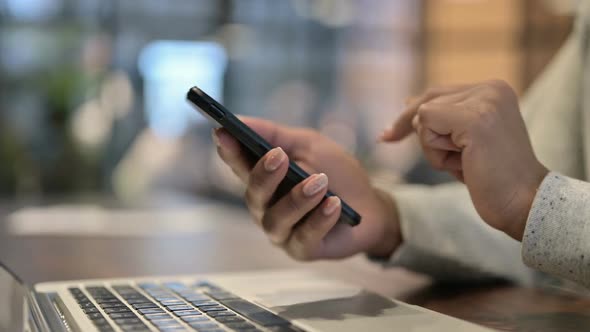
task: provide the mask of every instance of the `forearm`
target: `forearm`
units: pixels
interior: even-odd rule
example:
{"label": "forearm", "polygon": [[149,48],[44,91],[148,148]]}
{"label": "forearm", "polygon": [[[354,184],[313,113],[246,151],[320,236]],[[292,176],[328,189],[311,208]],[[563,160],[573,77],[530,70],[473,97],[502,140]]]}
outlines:
{"label": "forearm", "polygon": [[521,282],[531,282],[532,272],[522,262],[520,256],[520,244],[503,233],[494,229],[483,222],[474,209],[466,189],[462,184],[456,183],[431,187],[411,185],[399,186],[392,191],[399,213],[403,243],[397,251],[392,255],[391,264],[400,265],[416,271],[429,274],[438,279],[470,279],[493,276]]}

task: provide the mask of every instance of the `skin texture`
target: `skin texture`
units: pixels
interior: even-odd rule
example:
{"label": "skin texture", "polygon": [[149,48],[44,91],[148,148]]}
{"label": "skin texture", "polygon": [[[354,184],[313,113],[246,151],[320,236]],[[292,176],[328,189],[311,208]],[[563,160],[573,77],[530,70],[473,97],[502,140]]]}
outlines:
{"label": "skin texture", "polygon": [[393,142],[398,141],[414,132],[418,135],[425,157],[435,168],[449,172],[466,185],[476,210],[486,223],[518,240],[522,239],[527,217],[538,187],[549,171],[537,159],[533,151],[523,119],[519,109],[517,97],[509,85],[501,81],[494,80],[473,84],[432,89],[411,101],[394,125],[383,133],[381,140],[385,142]]}
{"label": "skin texture", "polygon": [[[241,145],[223,129],[214,130],[213,137],[220,157],[246,185],[245,200],[252,217],[274,244],[284,250],[295,259],[303,261],[332,258],[341,258],[364,252],[377,256],[388,256],[401,243],[401,239],[396,208],[391,196],[383,193],[372,187],[366,172],[358,161],[333,141],[313,130],[281,126],[265,120],[243,117],[245,123],[276,147],[255,163],[250,162]],[[287,194],[276,202],[271,199],[279,184],[287,172],[289,159],[293,160],[312,175],[296,186]],[[354,227],[337,224],[340,213],[341,201],[337,196],[321,201],[328,188],[345,200],[362,216],[361,225]]]}

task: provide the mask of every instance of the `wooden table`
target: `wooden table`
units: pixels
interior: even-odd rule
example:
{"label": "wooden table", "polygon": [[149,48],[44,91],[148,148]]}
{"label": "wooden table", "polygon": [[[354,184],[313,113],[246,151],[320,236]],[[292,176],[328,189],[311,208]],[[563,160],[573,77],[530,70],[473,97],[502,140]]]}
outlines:
{"label": "wooden table", "polygon": [[[145,234],[138,236],[131,234],[95,234],[19,233],[7,226],[12,219],[3,218],[0,230],[0,259],[26,281],[32,283],[55,280],[143,276],[148,275],[167,275],[298,267],[316,269],[343,280],[352,281],[376,292],[468,321],[505,331],[590,331],[590,298],[557,291],[521,287],[504,283],[490,283],[483,285],[434,285],[429,278],[396,268],[384,269],[359,257],[335,262],[297,263],[272,246],[242,212],[243,218],[225,218],[214,212],[218,220],[203,220],[202,216],[195,217],[195,223],[205,223],[209,226],[197,231]],[[9,214],[13,209],[0,206],[0,216]]]}

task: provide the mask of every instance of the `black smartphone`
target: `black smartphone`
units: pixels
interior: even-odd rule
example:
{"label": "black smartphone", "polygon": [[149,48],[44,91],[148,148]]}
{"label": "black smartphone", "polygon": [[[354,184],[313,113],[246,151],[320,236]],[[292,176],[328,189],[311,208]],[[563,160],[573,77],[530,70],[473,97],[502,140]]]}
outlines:
{"label": "black smartphone", "polygon": [[[196,109],[216,125],[223,127],[243,145],[249,152],[254,161],[257,161],[273,148],[268,142],[240,120],[223,106],[205,93],[197,87],[193,87],[188,91],[187,96],[188,101],[196,107]],[[292,161],[290,161],[288,172],[276,191],[274,199],[278,199],[286,194],[296,185],[305,179],[310,176],[302,168]],[[342,200],[342,210],[339,222],[354,226],[358,225],[361,220],[361,216],[345,202]],[[325,197],[334,196],[332,192],[328,191]]]}

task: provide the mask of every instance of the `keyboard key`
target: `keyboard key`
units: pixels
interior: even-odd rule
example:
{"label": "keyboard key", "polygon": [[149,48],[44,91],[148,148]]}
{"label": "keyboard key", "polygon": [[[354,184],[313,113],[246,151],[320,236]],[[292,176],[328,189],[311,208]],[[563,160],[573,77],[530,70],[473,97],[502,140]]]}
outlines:
{"label": "keyboard key", "polygon": [[138,312],[144,315],[151,314],[167,313],[166,312],[166,311],[160,308],[146,308],[144,309],[138,309]]}
{"label": "keyboard key", "polygon": [[166,295],[167,296],[153,296],[157,301],[161,303],[161,302],[166,301],[177,301],[178,299],[178,298]]}
{"label": "keyboard key", "polygon": [[[171,327],[162,327],[158,329],[162,332],[175,332],[184,331],[188,331],[187,329],[181,326],[175,326]],[[208,332],[210,331],[205,331]]]}
{"label": "keyboard key", "polygon": [[158,308],[159,308],[156,304],[152,303],[143,303],[141,304],[133,304],[132,307],[137,310],[138,309]]}
{"label": "keyboard key", "polygon": [[92,313],[96,313],[100,312],[97,308],[93,307],[89,308],[82,309],[84,310],[82,311],[86,314]]}
{"label": "keyboard key", "polygon": [[131,312],[127,307],[123,307],[119,308],[109,308],[103,310],[108,314],[114,313]]}
{"label": "keyboard key", "polygon": [[172,305],[170,306],[166,306],[169,311],[178,311],[187,310],[191,310],[194,309],[190,306],[186,305]]}
{"label": "keyboard key", "polygon": [[220,317],[227,317],[236,316],[236,314],[232,312],[228,311],[215,311],[211,312],[207,312],[208,315],[215,318]]}
{"label": "keyboard key", "polygon": [[149,303],[153,302],[146,298],[135,298],[133,299],[125,299],[125,302],[128,304],[135,304],[145,303]]}
{"label": "keyboard key", "polygon": [[145,318],[149,320],[158,320],[169,319],[173,319],[171,318],[173,317],[168,314],[148,314],[150,315],[145,315]]}
{"label": "keyboard key", "polygon": [[92,320],[93,324],[97,326],[100,326],[109,325],[109,322],[104,318],[100,318],[98,319]]}
{"label": "keyboard key", "polygon": [[180,282],[166,282],[162,284],[168,288],[176,290],[184,289],[188,288],[186,285]]}
{"label": "keyboard key", "polygon": [[152,282],[146,282],[138,284],[139,287],[143,289],[147,289],[160,288],[160,285]]}
{"label": "keyboard key", "polygon": [[152,321],[152,325],[153,324],[159,328],[166,327],[171,327],[182,326],[177,321],[171,320],[165,320],[167,321],[162,320],[160,321]]}
{"label": "keyboard key", "polygon": [[117,308],[126,307],[126,305],[122,303],[118,302],[120,303],[105,303],[99,304],[101,308],[105,309],[108,308]]}
{"label": "keyboard key", "polygon": [[87,314],[87,317],[92,320],[99,319],[104,319],[104,317],[100,312],[98,313],[93,313]]}
{"label": "keyboard key", "polygon": [[242,323],[247,321],[244,319],[234,315],[235,316],[219,316],[214,318],[219,322],[223,324],[230,323]]}
{"label": "keyboard key", "polygon": [[182,318],[180,319],[188,323],[193,322],[209,322],[210,320],[210,319],[204,316],[184,316],[179,318]]}
{"label": "keyboard key", "polygon": [[192,322],[188,324],[190,325],[190,326],[198,330],[204,330],[208,329],[219,328],[219,325],[215,324],[216,323],[202,322]]}
{"label": "keyboard key", "polygon": [[166,306],[171,305],[184,305],[185,303],[185,302],[180,300],[174,299],[176,300],[164,300],[160,301],[161,304]]}
{"label": "keyboard key", "polygon": [[194,310],[187,310],[183,311],[174,311],[174,314],[177,316],[184,316],[197,315],[201,315],[202,313],[198,311]]}
{"label": "keyboard key", "polygon": [[192,304],[198,307],[213,306],[215,306],[219,305],[218,303],[210,300],[200,300],[198,301],[191,301]]}
{"label": "keyboard key", "polygon": [[166,318],[157,319],[153,319],[151,320],[152,324],[157,325],[163,325],[178,324],[178,322],[170,316]]}
{"label": "keyboard key", "polygon": [[199,294],[195,294],[193,295],[187,295],[183,296],[184,299],[190,302],[195,301],[205,301],[210,300],[210,298],[204,295]]}
{"label": "keyboard key", "polygon": [[126,312],[122,313],[113,313],[108,316],[112,319],[129,318],[133,318],[137,317],[134,313],[130,312]]}
{"label": "keyboard key", "polygon": [[114,319],[115,322],[120,325],[129,325],[142,323],[142,321],[138,318],[117,318],[119,319]]}
{"label": "keyboard key", "polygon": [[227,308],[226,308],[222,306],[209,306],[200,308],[199,309],[207,313],[214,311],[227,311]]}
{"label": "keyboard key", "polygon": [[111,299],[99,299],[95,301],[99,304],[108,303],[122,303],[119,299],[113,298]]}
{"label": "keyboard key", "polygon": [[90,299],[84,296],[85,297],[74,297],[74,298],[78,304],[88,303],[91,302]]}
{"label": "keyboard key", "polygon": [[94,304],[90,302],[88,302],[80,304],[80,307],[84,309],[85,308],[95,308]]}
{"label": "keyboard key", "polygon": [[126,324],[124,325],[119,325],[119,329],[120,328],[124,331],[134,331],[132,332],[141,331],[150,331],[148,327],[144,324]]}

